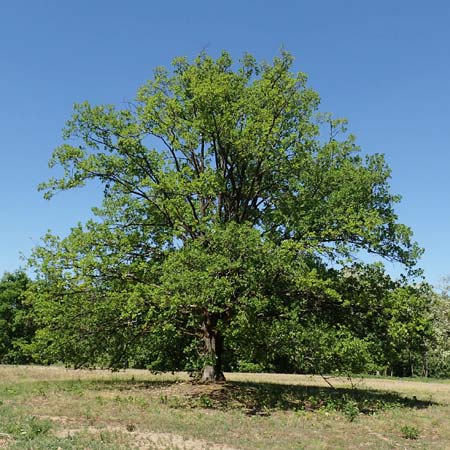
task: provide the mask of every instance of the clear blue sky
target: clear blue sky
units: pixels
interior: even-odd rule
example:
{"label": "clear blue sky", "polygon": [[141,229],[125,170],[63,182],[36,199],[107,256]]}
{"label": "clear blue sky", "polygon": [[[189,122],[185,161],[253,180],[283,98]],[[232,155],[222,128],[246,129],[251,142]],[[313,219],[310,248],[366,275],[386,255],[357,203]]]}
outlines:
{"label": "clear blue sky", "polygon": [[262,1],[209,1],[79,0],[75,2],[50,0],[4,0],[0,7],[0,212],[0,273],[20,267],[19,252],[27,254],[48,228],[64,236],[77,221],[86,219],[93,202],[99,198],[92,189],[60,194],[48,203],[36,189],[37,184],[52,175],[46,164],[54,147],[61,143],[61,130],[70,115],[73,103],[85,100],[95,103],[119,103],[133,98],[137,87],[150,77],[154,66],[168,65],[174,56],[196,56],[203,48],[215,56],[224,48],[237,58],[247,51],[262,59],[271,59],[282,45],[296,56],[295,69],[309,74],[309,83],[322,97],[322,110],[350,119],[350,126],[364,152],[383,152],[393,170],[391,190],[404,196],[397,210],[401,221],[412,227],[417,240],[426,250],[421,264],[429,281],[436,284],[442,276],[450,274],[450,49],[450,2],[437,0],[319,1],[292,0]]}

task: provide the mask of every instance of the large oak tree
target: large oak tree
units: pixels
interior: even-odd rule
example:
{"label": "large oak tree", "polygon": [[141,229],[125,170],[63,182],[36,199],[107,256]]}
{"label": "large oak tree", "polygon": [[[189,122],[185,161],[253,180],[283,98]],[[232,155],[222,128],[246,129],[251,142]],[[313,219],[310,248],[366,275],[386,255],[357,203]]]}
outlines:
{"label": "large oak tree", "polygon": [[352,136],[346,133],[345,122],[318,112],[319,96],[306,85],[306,75],[292,72],[292,57],[284,52],[271,63],[259,63],[248,54],[236,66],[226,52],[216,59],[203,53],[191,63],[185,58],[175,59],[171,70],[157,68],[152,79],[139,89],[135,100],[123,108],[78,104],[65,130],[66,143],[55,150],[50,165],[62,168],[62,174],[40,186],[48,199],[56,192],[81,187],[91,179],[103,184],[103,204],[93,209],[97,218],[75,227],[64,240],[48,234],[32,258],[41,277],[40,290],[35,296],[35,305],[46,326],[38,333],[48,352],[76,365],[103,363],[112,367],[124,367],[132,361],[151,367],[178,368],[181,361],[199,354],[205,380],[221,380],[226,346],[255,346],[253,338],[284,316],[290,321],[321,320],[324,302],[334,302],[327,273],[330,263],[341,268],[365,251],[413,267],[420,252],[411,238],[411,229],[399,223],[394,207],[400,198],[389,191],[390,171],[381,154],[362,156]]}

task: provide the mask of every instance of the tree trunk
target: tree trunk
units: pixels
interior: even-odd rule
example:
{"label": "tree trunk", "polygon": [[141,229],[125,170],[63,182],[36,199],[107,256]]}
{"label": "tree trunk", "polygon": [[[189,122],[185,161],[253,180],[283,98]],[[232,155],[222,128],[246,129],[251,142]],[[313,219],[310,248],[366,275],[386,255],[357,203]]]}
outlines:
{"label": "tree trunk", "polygon": [[207,383],[214,383],[222,381],[226,381],[222,369],[223,338],[220,332],[216,328],[218,319],[206,311],[204,314],[204,319],[202,324],[204,351],[204,355],[209,362],[204,366],[201,381]]}
{"label": "tree trunk", "polygon": [[428,365],[428,354],[429,353],[425,352],[424,357],[424,361],[423,376],[427,377],[428,379],[428,372],[429,374]]}

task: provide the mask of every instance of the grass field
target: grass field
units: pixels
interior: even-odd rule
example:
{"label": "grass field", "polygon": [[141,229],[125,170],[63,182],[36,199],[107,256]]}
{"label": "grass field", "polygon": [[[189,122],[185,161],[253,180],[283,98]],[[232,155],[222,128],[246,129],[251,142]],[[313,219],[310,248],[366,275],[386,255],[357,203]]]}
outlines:
{"label": "grass field", "polygon": [[104,371],[77,371],[54,367],[22,366],[0,366],[0,448],[19,450],[117,449],[168,450],[306,449],[310,450],[369,449],[450,449],[450,382],[385,379],[332,379],[333,389],[321,377],[311,376],[260,374],[226,374],[227,382],[219,386],[192,384],[185,373],[153,375],[145,371],[133,370],[115,373]]}

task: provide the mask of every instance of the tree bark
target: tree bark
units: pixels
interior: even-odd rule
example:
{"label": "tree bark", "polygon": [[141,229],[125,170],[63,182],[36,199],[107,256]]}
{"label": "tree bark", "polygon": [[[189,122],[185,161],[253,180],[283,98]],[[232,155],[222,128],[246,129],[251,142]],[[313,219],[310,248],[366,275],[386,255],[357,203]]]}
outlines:
{"label": "tree bark", "polygon": [[204,315],[202,326],[204,350],[204,355],[209,362],[204,366],[201,381],[205,383],[213,383],[225,381],[225,378],[222,369],[223,338],[220,332],[216,328],[218,318],[206,311]]}

